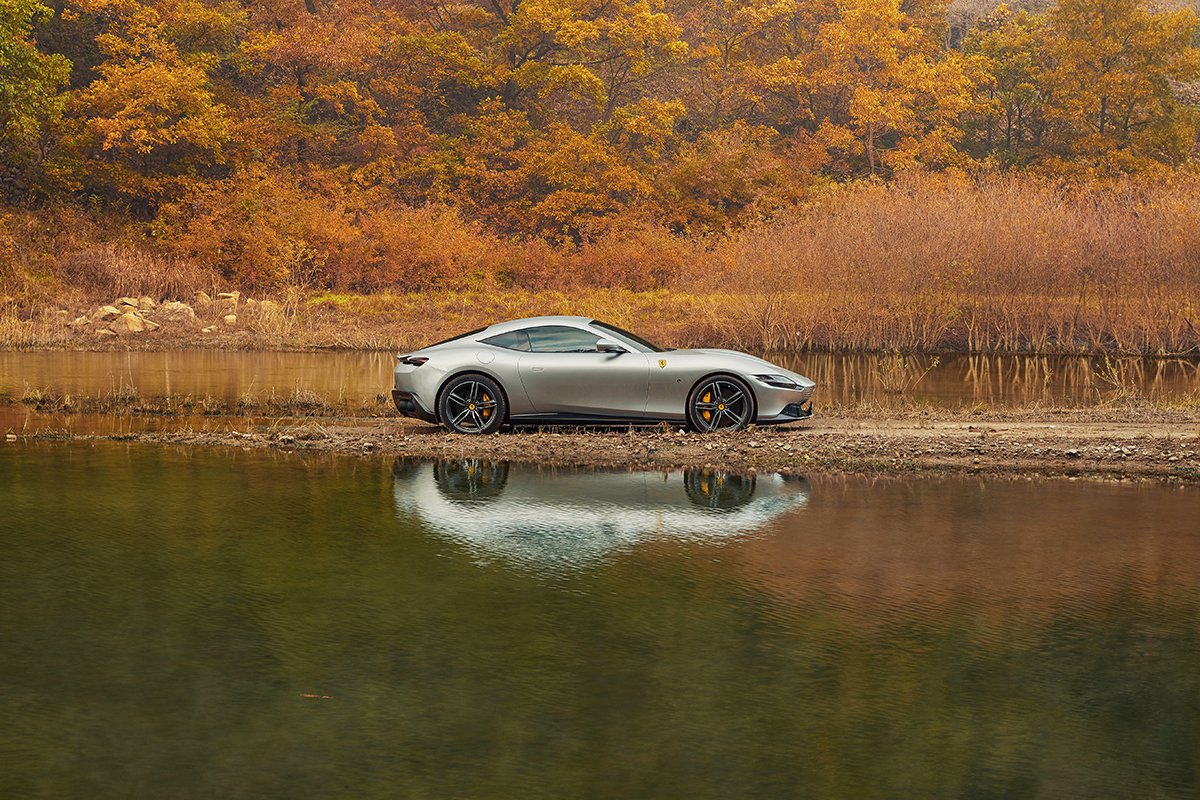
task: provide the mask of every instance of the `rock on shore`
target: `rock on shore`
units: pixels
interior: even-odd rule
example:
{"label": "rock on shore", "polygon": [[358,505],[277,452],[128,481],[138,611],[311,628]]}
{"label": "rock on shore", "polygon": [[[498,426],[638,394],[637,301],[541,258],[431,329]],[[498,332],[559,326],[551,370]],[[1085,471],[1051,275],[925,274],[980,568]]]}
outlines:
{"label": "rock on shore", "polygon": [[226,330],[236,329],[243,323],[238,314],[239,306],[249,313],[250,322],[277,314],[282,309],[278,303],[270,300],[242,299],[240,292],[219,293],[215,299],[202,291],[196,293],[195,305],[172,299],[159,300],[145,295],[137,297],[125,296],[116,298],[111,304],[104,304],[72,319],[67,311],[58,312],[63,318],[63,325],[78,334],[97,338],[138,337],[164,330],[212,333],[220,327]]}

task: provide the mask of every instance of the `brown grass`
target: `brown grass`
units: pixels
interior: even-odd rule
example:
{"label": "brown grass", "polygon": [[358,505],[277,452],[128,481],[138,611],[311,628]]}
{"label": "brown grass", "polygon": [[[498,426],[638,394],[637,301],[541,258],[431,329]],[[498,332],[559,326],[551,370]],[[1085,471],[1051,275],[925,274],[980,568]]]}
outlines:
{"label": "brown grass", "polygon": [[869,185],[836,190],[817,207],[729,239],[713,249],[716,266],[690,285],[715,290],[722,282],[756,294],[733,302],[728,335],[788,348],[847,349],[903,349],[1032,352],[1130,352],[1162,354],[1196,350],[1200,333],[1200,181],[1183,175],[1165,186],[1130,182],[1113,187],[1065,189],[1027,178],[992,177],[975,185],[917,175],[893,185]]}
{"label": "brown grass", "polygon": [[[97,342],[63,330],[61,310],[71,317],[123,294],[169,299],[236,287],[281,301],[278,314],[249,316],[238,329],[200,337],[199,326],[100,346],[328,347],[406,349],[499,319],[542,314],[573,313],[602,317],[672,344],[768,349],[1179,354],[1200,351],[1200,178],[1182,173],[1167,182],[1067,188],[1027,177],[992,176],[973,182],[926,175],[833,188],[809,206],[719,240],[680,239],[652,226],[633,224],[573,250],[498,239],[445,210],[388,211],[356,228],[344,217],[327,253],[308,244],[309,272],[269,260],[287,251],[285,236],[245,275],[191,245],[149,243],[134,227],[70,211],[0,216],[0,347],[97,346]],[[369,275],[354,269],[371,250]]]}
{"label": "brown grass", "polygon": [[182,395],[165,395],[143,396],[135,386],[122,385],[110,391],[94,395],[74,395],[44,388],[27,387],[19,398],[0,397],[0,403],[16,402],[43,413],[74,414],[114,414],[136,416],[194,416],[363,418],[368,417],[393,417],[396,413],[389,396],[380,394],[367,401],[328,397],[299,387],[288,393],[280,393],[273,389],[266,392],[245,394],[234,401],[208,396]]}

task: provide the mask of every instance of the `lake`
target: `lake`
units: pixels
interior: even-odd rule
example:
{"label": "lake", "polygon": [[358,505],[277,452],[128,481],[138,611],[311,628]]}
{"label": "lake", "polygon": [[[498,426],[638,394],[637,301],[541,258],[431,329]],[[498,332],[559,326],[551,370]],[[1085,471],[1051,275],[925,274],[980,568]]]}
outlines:
{"label": "lake", "polygon": [[429,462],[103,443],[22,442],[0,446],[0,664],[0,797],[371,798],[1196,797],[1200,787],[1200,488],[1165,484],[951,477],[919,479],[586,470],[468,460]]}

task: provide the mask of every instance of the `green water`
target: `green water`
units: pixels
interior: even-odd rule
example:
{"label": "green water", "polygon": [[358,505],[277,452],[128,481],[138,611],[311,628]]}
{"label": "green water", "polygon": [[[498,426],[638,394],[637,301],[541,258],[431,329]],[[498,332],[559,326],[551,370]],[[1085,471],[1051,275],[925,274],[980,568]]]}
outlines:
{"label": "green water", "polygon": [[1200,786],[1200,496],[1196,488],[1063,481],[873,480],[814,475],[804,482],[693,473],[605,473],[458,462],[439,465],[142,446],[0,445],[0,798],[617,798],[1196,797]]}

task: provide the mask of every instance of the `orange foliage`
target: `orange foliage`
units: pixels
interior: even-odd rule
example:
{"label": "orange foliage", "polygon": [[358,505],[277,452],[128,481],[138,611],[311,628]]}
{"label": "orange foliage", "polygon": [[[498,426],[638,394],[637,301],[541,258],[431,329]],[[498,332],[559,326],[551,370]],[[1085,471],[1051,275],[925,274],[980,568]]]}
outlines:
{"label": "orange foliage", "polygon": [[[962,35],[951,35],[944,0],[476,0],[418,3],[407,0],[67,0],[52,10],[32,0],[12,0],[13,20],[0,25],[0,186],[9,204],[49,203],[90,209],[99,219],[127,219],[161,257],[196,263],[249,287],[306,286],[371,291],[591,285],[644,289],[668,285],[703,253],[745,239],[737,233],[827,202],[835,185],[896,180],[927,170],[961,178],[1016,168],[1079,182],[1168,175],[1193,159],[1200,120],[1193,93],[1200,74],[1194,13],[1160,11],[1147,0],[1064,0],[1046,13],[995,11]],[[883,235],[896,262],[920,263],[928,240],[894,226]]]}

